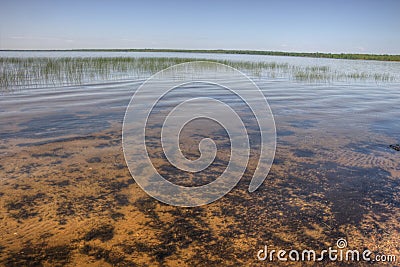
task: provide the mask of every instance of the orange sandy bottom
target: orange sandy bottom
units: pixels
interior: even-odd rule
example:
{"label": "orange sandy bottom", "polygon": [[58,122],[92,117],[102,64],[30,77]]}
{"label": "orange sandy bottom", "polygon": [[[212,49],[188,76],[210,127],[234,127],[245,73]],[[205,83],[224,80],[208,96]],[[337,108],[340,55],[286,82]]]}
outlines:
{"label": "orange sandy bottom", "polygon": [[[216,266],[260,266],[268,264],[257,260],[257,251],[267,245],[272,249],[313,249],[317,251],[335,245],[338,238],[346,238],[350,248],[359,249],[367,248],[371,251],[395,255],[400,259],[399,246],[399,192],[390,190],[400,177],[399,162],[395,159],[369,155],[355,151],[335,151],[336,144],[328,144],[322,139],[315,138],[313,143],[296,141],[293,136],[282,137],[278,146],[276,160],[266,181],[255,193],[248,193],[247,188],[251,176],[248,172],[235,189],[223,198],[211,204],[195,208],[179,208],[163,204],[151,198],[134,183],[125,164],[121,143],[120,124],[96,134],[78,137],[74,136],[41,143],[34,139],[0,141],[0,177],[1,181],[0,194],[0,259],[1,265],[12,266]],[[325,150],[315,151],[313,147],[318,147],[323,142]],[[335,262],[325,261],[325,265],[337,266]],[[254,168],[256,162],[250,162],[250,168]],[[304,265],[308,263],[292,263],[296,265]],[[158,161],[159,168],[164,163]]]}

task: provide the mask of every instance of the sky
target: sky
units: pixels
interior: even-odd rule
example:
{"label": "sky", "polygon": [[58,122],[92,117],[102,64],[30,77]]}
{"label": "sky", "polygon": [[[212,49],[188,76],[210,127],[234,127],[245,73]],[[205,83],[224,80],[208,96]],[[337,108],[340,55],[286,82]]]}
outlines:
{"label": "sky", "polygon": [[230,49],[345,53],[400,54],[400,0],[337,0],[303,1],[297,0],[255,1],[227,0],[191,1],[159,1],[145,0],[141,1],[95,0],[68,1],[58,0],[0,0],[0,49],[68,49],[91,48],[159,48],[188,49]]}

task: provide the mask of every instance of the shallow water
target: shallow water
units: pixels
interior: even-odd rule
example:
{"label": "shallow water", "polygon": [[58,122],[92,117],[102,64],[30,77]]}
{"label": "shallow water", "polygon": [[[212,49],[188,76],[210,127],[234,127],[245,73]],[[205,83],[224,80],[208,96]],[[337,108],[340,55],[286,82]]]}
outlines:
{"label": "shallow water", "polygon": [[[208,266],[257,265],[257,251],[267,245],[276,248],[307,248],[319,250],[335,245],[337,239],[346,237],[350,248],[368,248],[372,251],[400,256],[398,244],[400,224],[400,153],[388,145],[400,143],[400,86],[397,81],[381,83],[362,81],[320,83],[298,82],[278,77],[274,79],[260,76],[253,79],[267,97],[275,118],[277,133],[277,152],[271,171],[263,185],[255,193],[248,193],[247,188],[258,157],[255,149],[244,178],[232,192],[212,204],[196,208],[177,208],[163,204],[149,197],[135,184],[126,167],[121,146],[121,130],[124,113],[130,98],[143,80],[126,80],[71,86],[24,89],[2,94],[0,98],[0,194],[1,222],[0,259],[4,265],[45,265],[141,266]],[[150,147],[153,162],[160,171],[184,183],[201,184],[223,171],[229,147],[225,133],[216,125],[204,122],[191,125],[183,135],[182,143],[188,148],[187,156],[196,158],[199,152],[192,148],[205,136],[215,137],[221,150],[216,163],[200,177],[191,177],[187,180],[168,165],[156,140],[160,132],[155,120],[149,131]],[[400,77],[400,63],[239,55],[206,55],[167,53],[140,53],[140,56],[160,56],[205,57],[238,60],[266,60],[296,64],[329,65],[334,69],[381,72]],[[87,56],[88,53],[35,53],[27,56]],[[186,96],[182,93],[168,98],[168,105],[178,104]],[[231,96],[215,91],[218,97],[231,101]],[[97,53],[93,56],[121,56],[115,53]],[[249,122],[257,148],[256,128]],[[138,56],[138,53],[120,53],[124,56]],[[16,56],[10,53],[1,52],[0,56]]]}

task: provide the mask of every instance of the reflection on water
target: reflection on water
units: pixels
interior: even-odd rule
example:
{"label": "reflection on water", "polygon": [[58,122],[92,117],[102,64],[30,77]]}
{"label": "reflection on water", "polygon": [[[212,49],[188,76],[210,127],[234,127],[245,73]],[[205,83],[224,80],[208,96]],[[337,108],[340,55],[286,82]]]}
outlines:
{"label": "reflection on water", "polygon": [[[256,252],[266,244],[272,248],[321,249],[334,245],[338,238],[345,237],[351,247],[400,256],[398,245],[400,224],[399,220],[400,198],[400,153],[389,146],[400,142],[400,104],[399,84],[393,83],[362,82],[319,84],[257,77],[255,81],[267,97],[276,121],[278,142],[275,160],[270,173],[263,185],[252,194],[247,191],[257,160],[258,134],[247,111],[242,110],[244,117],[248,116],[249,132],[253,147],[251,160],[242,180],[228,195],[210,205],[194,208],[179,208],[165,205],[147,196],[134,182],[125,165],[121,145],[121,128],[125,110],[131,96],[141,82],[129,80],[86,85],[17,91],[0,95],[0,217],[1,221],[0,259],[3,265],[18,266],[31,265],[60,266],[64,265],[129,266],[218,266],[257,265]],[[218,153],[213,165],[199,176],[189,176],[174,170],[163,156],[159,142],[160,126],[155,115],[149,126],[147,142],[154,166],[172,180],[187,185],[199,185],[211,180],[226,167],[230,148],[226,133],[219,125],[203,120],[192,123],[181,134],[181,146],[185,155],[194,159],[200,156],[196,146],[203,137],[212,137],[217,143]],[[325,64],[349,65],[349,68],[363,68],[359,61],[326,60]],[[373,62],[383,68],[389,68],[397,76],[399,72],[399,63]],[[187,95],[177,93],[165,100],[168,105],[180,103]],[[215,91],[215,97],[236,102],[234,97]],[[229,55],[215,55],[215,57],[236,57]],[[309,62],[317,59],[300,59]],[[363,72],[372,67],[365,66]]]}

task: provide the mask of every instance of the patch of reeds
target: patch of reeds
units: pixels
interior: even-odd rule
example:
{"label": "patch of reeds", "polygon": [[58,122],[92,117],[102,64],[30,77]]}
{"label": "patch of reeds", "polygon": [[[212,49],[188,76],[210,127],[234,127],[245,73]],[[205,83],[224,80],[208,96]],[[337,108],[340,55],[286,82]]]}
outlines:
{"label": "patch of reeds", "polygon": [[345,79],[359,80],[370,79],[377,81],[390,81],[394,78],[387,74],[371,73],[340,73],[333,71],[327,66],[307,66],[305,67],[293,66],[286,63],[266,62],[262,61],[258,62],[226,60],[213,60],[197,58],[159,57],[73,57],[51,58],[34,57],[30,58],[0,58],[0,92],[15,88],[70,85],[74,84],[78,85],[93,81],[122,79],[123,78],[132,79],[145,78],[161,70],[176,64],[188,62],[196,60],[204,60],[216,62],[228,65],[238,69],[252,76],[263,77],[275,77],[278,72],[284,77],[300,81],[329,81]]}

